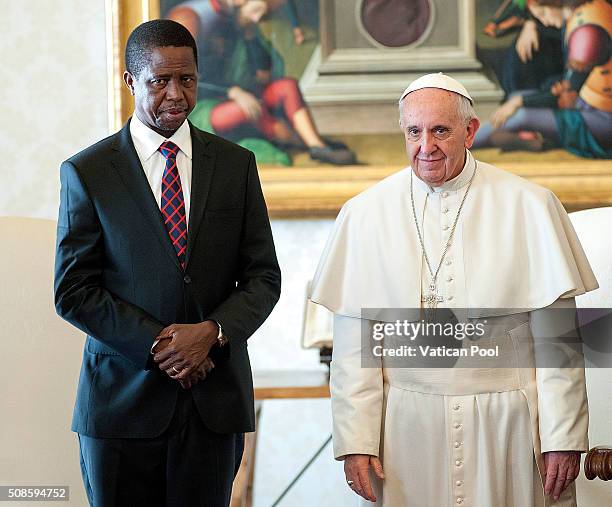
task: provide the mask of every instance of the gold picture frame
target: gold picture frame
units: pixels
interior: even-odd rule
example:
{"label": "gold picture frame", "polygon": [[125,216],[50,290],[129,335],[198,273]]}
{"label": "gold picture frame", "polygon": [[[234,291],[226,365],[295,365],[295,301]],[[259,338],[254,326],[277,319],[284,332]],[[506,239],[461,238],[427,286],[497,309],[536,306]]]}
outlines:
{"label": "gold picture frame", "polygon": [[[273,218],[294,217],[334,217],[345,201],[403,167],[401,163],[386,165],[365,165],[342,167],[323,166],[307,167],[260,167],[259,172],[270,214]],[[536,162],[513,162],[507,159],[496,165],[551,189],[558,196],[569,211],[594,207],[612,205],[612,161],[583,159],[558,161],[549,158]],[[132,29],[140,23],[160,16],[159,0],[106,0],[108,88],[108,104],[109,130],[115,133],[133,112],[132,99],[122,80],[124,65],[123,51],[128,36]],[[333,19],[329,12],[330,0],[320,0],[320,26],[333,26]],[[330,49],[331,38],[321,36],[323,59],[335,52]],[[335,102],[328,111],[323,108],[321,112],[322,117],[343,114]],[[388,115],[396,115],[396,105],[387,98],[382,107]],[[471,0],[457,0],[471,4]],[[328,64],[335,65],[333,58]]]}

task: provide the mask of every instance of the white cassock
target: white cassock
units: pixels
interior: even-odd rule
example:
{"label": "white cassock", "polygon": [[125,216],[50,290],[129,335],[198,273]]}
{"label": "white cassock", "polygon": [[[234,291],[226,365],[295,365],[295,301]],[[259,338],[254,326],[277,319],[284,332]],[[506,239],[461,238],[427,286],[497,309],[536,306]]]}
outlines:
{"label": "white cassock", "polygon": [[[313,280],[311,299],[334,312],[333,356],[331,371],[334,455],[339,459],[348,454],[369,454],[381,457],[386,477],[384,481],[373,480],[378,504],[385,507],[422,506],[575,506],[575,489],[573,483],[556,503],[542,494],[543,452],[557,450],[588,450],[588,416],[583,360],[580,348],[570,357],[570,368],[541,368],[532,341],[550,325],[543,307],[573,307],[575,296],[597,288],[597,283],[566,213],[552,192],[480,161],[437,281],[443,307],[470,309],[469,318],[494,320],[503,330],[497,341],[505,351],[502,367],[472,368],[390,368],[383,357],[375,368],[362,368],[362,308],[381,309],[365,326],[385,320],[385,308],[421,308],[421,295],[426,293],[430,278],[416,232],[410,197],[411,168],[400,171],[347,202],[340,213]],[[466,165],[458,177],[435,189],[413,176],[415,207],[430,262],[435,270],[476,163],[467,150]]]}

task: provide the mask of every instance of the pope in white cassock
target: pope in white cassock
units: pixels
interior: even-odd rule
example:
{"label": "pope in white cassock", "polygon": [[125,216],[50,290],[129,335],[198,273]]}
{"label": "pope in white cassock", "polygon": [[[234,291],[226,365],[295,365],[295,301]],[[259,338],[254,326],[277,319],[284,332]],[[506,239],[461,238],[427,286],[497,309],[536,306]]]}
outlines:
{"label": "pope in white cassock", "polygon": [[[426,506],[576,506],[574,481],[580,471],[580,453],[588,450],[588,416],[582,348],[573,348],[563,368],[542,368],[534,341],[553,332],[556,322],[546,310],[558,308],[575,309],[574,297],[597,288],[597,283],[565,211],[553,192],[473,158],[469,150],[479,125],[470,95],[459,82],[442,74],[431,74],[415,80],[400,98],[400,121],[411,166],[391,176],[347,202],[340,212],[313,281],[311,299],[334,312],[333,351],[331,378],[334,454],[344,465],[348,486],[362,497],[383,507]],[[384,318],[364,319],[363,308],[424,308],[474,308],[473,322],[486,318],[504,331],[497,336],[505,354],[497,368],[395,368],[382,356],[376,367],[362,367],[362,324],[370,330]]]}

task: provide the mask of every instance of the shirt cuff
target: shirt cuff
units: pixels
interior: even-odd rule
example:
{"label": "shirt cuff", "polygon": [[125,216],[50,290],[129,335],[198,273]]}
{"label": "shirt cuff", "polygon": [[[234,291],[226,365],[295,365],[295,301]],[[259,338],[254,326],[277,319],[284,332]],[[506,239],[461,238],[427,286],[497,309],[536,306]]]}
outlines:
{"label": "shirt cuff", "polygon": [[211,319],[212,321],[216,323],[219,329],[217,337],[217,342],[220,347],[222,347],[228,342],[228,338],[223,334],[223,331],[221,326],[219,322]]}
{"label": "shirt cuff", "polygon": [[215,320],[213,320],[217,325],[219,329],[217,337],[217,340],[221,340],[223,333],[222,328],[219,322]]}
{"label": "shirt cuff", "polygon": [[150,349],[150,353],[153,354],[155,353],[154,349],[161,340],[157,339],[159,340],[155,340],[153,344]]}

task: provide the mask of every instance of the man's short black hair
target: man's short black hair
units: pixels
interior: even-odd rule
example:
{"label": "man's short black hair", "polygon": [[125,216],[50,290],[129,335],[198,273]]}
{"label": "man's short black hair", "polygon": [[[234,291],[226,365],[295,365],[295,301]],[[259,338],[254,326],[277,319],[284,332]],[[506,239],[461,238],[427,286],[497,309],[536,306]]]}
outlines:
{"label": "man's short black hair", "polygon": [[127,40],[125,52],[125,63],[127,71],[131,73],[134,77],[138,77],[143,68],[149,63],[150,54],[152,50],[158,47],[165,47],[169,46],[182,47],[192,47],[197,68],[197,50],[196,43],[192,35],[184,26],[177,22],[165,19],[158,19],[143,23],[134,29]]}

